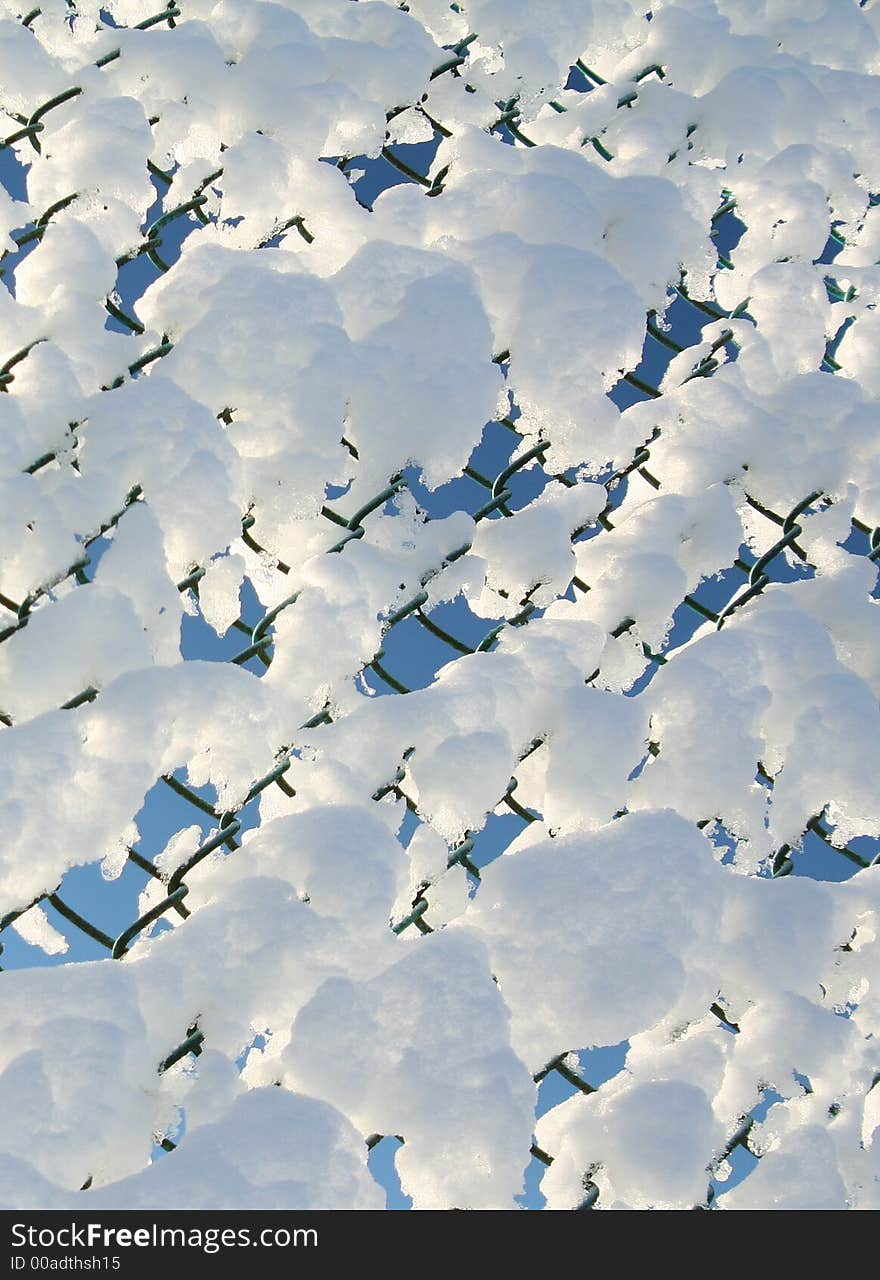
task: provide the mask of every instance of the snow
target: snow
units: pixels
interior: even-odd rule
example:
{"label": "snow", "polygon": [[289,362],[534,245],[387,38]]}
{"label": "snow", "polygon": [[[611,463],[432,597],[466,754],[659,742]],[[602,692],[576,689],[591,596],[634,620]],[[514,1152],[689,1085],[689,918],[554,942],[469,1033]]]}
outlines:
{"label": "snow", "polygon": [[[7,1207],[381,1208],[385,1199],[367,1164],[367,1138],[401,1137],[395,1168],[415,1208],[517,1208],[533,1141],[551,1160],[540,1185],[548,1209],[813,1208],[878,1207],[879,816],[873,767],[880,738],[878,335],[880,8],[850,0],[591,0],[407,0],[189,0],[172,27],[131,0],[44,7],[31,18],[0,0],[0,164],[0,912],[7,941],[0,984],[0,1202]],[[624,1043],[624,1064],[592,1090],[588,1054]],[[539,1081],[559,1064],[572,1094],[548,1109]],[[83,933],[56,902],[101,925],[97,939]],[[197,1028],[200,1049],[159,1070]]]}
{"label": "snow", "polygon": [[397,1161],[404,1193],[412,1195],[416,1207],[513,1208],[513,1196],[521,1190],[533,1119],[534,1086],[524,1065],[509,1046],[505,1005],[493,984],[484,948],[449,932],[414,949],[371,983],[342,979],[325,983],[295,1021],[290,1045],[284,1056],[285,1084],[331,1101],[352,1116],[360,1131],[400,1134],[406,1139]]}
{"label": "snow", "polygon": [[499,987],[512,1013],[512,1042],[535,1072],[561,1050],[615,1043],[664,1018],[685,992],[685,976],[700,968],[715,926],[714,886],[722,879],[700,834],[673,813],[629,816],[591,833],[546,840],[502,862],[477,896],[466,923],[486,939]]}

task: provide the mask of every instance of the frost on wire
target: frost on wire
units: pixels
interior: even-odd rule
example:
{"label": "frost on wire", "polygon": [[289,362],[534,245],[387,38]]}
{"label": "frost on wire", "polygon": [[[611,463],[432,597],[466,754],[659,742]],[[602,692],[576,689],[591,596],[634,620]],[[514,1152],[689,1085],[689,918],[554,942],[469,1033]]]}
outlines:
{"label": "frost on wire", "polygon": [[[0,249],[0,910],[6,945],[0,982],[0,1203],[20,1207],[384,1207],[368,1156],[383,1135],[395,1139],[401,1189],[417,1208],[877,1208],[880,1204],[878,749],[880,496],[880,209],[880,3],[870,0],[632,0],[182,1],[157,12],[147,0],[1,2]],[[172,803],[176,826],[157,841],[148,814]],[[115,915],[100,906],[115,882],[134,887]],[[88,896],[81,868],[100,863],[106,880]]]}

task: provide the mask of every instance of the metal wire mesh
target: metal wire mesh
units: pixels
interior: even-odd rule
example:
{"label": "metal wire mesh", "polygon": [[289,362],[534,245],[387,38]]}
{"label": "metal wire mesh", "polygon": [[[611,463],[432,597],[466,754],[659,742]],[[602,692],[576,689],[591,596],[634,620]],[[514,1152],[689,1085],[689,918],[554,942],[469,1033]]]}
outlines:
{"label": "metal wire mesh", "polygon": [[[223,811],[175,774],[160,779],[211,832],[169,876],[138,846],[128,848],[128,862],[164,888],[163,899],[112,935],[97,925],[61,883],[47,884],[31,905],[42,903],[90,942],[93,955],[122,960],[139,934],[165,917],[188,918],[186,897],[203,861],[221,847],[235,855],[250,803],[272,786],[294,796],[286,776],[291,768],[291,748],[279,743],[273,764],[252,786],[237,809]],[[683,597],[668,644],[660,652],[643,645],[650,676],[690,640],[695,626],[708,622],[720,629],[740,610],[758,610],[767,586],[815,570],[800,539],[812,515],[827,508],[830,500],[820,489],[806,493],[790,510],[774,511],[746,490],[744,498],[767,532],[760,555],[745,547],[709,591],[698,590]],[[461,505],[476,521],[514,519],[533,491],[547,485],[575,486],[577,473],[546,470],[549,436],[532,443],[519,431],[516,405],[489,427],[509,460],[492,476],[470,463],[462,471],[470,487],[460,487]],[[438,572],[468,553],[470,544],[449,547],[441,562],[421,578],[421,589],[385,617],[383,643],[363,670],[376,690],[405,698],[411,691],[385,653],[388,638],[399,628],[419,629],[443,646],[449,660],[492,649],[504,629],[538,625],[544,610],[526,594],[507,619],[493,625],[477,642],[456,633],[430,604],[427,587]],[[696,324],[749,317],[747,300],[733,312],[690,296],[683,279],[671,328],[661,328],[654,314],[646,315],[644,366],[655,369],[658,381],[670,359],[688,351],[687,333]],[[139,485],[128,490],[122,506],[81,538],[82,552],[61,576],[35,586],[22,600],[0,591],[0,604],[13,617],[0,631],[0,644],[26,629],[34,613],[61,582],[89,583],[90,549],[144,499]],[[195,233],[209,222],[207,188],[222,179],[222,166],[205,178],[186,201],[165,210],[144,227],[142,243],[116,261],[119,272],[143,256],[163,275],[171,266],[162,244],[176,223]],[[634,475],[656,492],[664,492],[663,469],[653,467],[652,449],[663,433],[657,426],[625,464],[599,477],[608,497],[597,520],[573,532],[572,543],[601,538],[615,528],[615,514]],[[297,608],[296,590],[258,617],[239,617],[233,625],[245,643],[226,660],[260,674],[273,662],[273,625],[284,610]],[[383,510],[413,477],[398,473],[351,517],[340,516],[329,499],[320,513],[339,533],[326,555],[344,555],[349,544],[364,537],[374,513]],[[0,143],[0,148],[39,152],[46,119],[84,91],[75,81],[67,89],[13,117],[15,126]],[[804,814],[803,834],[860,869],[880,863],[877,845],[838,844],[823,812]],[[445,171],[428,176],[409,163],[389,134],[380,155],[399,177],[442,201]],[[569,1092],[593,1093],[595,1087],[572,1066],[574,1045],[564,1046],[534,1077],[539,1084],[554,1073]],[[533,147],[516,98],[497,101],[498,117],[487,131],[519,146]],[[19,251],[36,251],[53,219],[79,200],[75,190],[12,235]],[[691,379],[711,379],[722,358],[737,358],[734,331],[726,327],[692,366]],[[414,895],[407,913],[388,924],[395,934],[432,931],[430,885]],[[448,867],[461,866],[476,883],[484,872],[480,832],[473,832],[449,852]],[[156,348],[132,361],[105,389],[108,394],[159,364],[175,348],[167,334]],[[519,794],[516,774],[497,802],[518,820],[508,839],[543,817]],[[390,795],[404,802],[416,820],[424,820],[417,802],[406,792],[407,762],[405,755],[396,774],[372,795],[377,805]],[[197,1025],[181,1026],[181,1041],[156,1067],[161,1074],[190,1054],[201,1054],[204,1035]],[[876,564],[880,559],[880,530],[853,516],[850,546]],[[429,79],[462,76],[474,34],[447,49]],[[737,236],[736,199],[727,192],[711,220],[720,242]],[[0,363],[0,391],[14,393],[16,376],[37,343],[29,343]],[[662,399],[662,391],[645,377],[631,371],[623,376],[629,402]],[[127,312],[115,289],[104,300],[108,314],[133,336],[142,334],[143,324]],[[650,64],[634,77],[632,87],[618,98],[619,113],[636,105],[643,80],[664,76],[664,68]],[[241,536],[247,547],[261,555],[259,511],[242,512]],[[789,876],[802,855],[786,843],[774,852],[771,875]],[[173,4],[136,24],[138,29],[174,28],[182,10]],[[294,210],[273,239],[296,233],[309,245],[314,238],[303,216]],[[715,1161],[719,1164],[740,1146],[747,1149],[753,1118],[748,1115]],[[578,57],[571,65],[586,91],[606,82]],[[196,565],[176,586],[197,598],[205,568]],[[160,199],[172,182],[172,175],[150,161],[148,166]],[[62,709],[74,709],[101,696],[91,685],[63,702]],[[25,469],[32,476],[58,460],[60,448],[33,459]],[[823,367],[830,378],[840,369],[835,354],[840,335],[828,345]],[[301,727],[316,730],[334,718],[329,704]],[[452,132],[416,103],[438,141]],[[587,1175],[581,1208],[592,1209],[600,1193]],[[614,159],[600,136],[583,139],[609,164]],[[830,270],[825,278],[829,299],[847,299]],[[7,911],[0,920],[2,934],[29,907]],[[636,626],[633,617],[622,617],[611,634],[619,637]],[[98,70],[124,56],[117,48],[96,60]],[[591,585],[574,574],[568,592],[588,593]],[[552,1164],[553,1154],[532,1146],[532,1156],[543,1165]],[[65,448],[75,445],[80,424],[71,422]],[[343,172],[360,161],[345,155],[336,162]],[[715,1004],[711,1011],[735,1032],[724,1009]],[[29,27],[42,12],[36,7],[20,19]],[[543,749],[543,739],[532,741],[523,759]],[[510,353],[502,350],[493,359],[505,371]],[[290,567],[276,560],[274,572],[284,579]],[[176,1145],[167,1135],[157,1135],[165,1151]],[[387,112],[389,123],[406,108],[398,105]],[[717,816],[706,812],[699,825],[709,826]],[[366,1141],[370,1149],[382,1139],[374,1133]],[[3,269],[15,266],[16,254],[9,254]],[[764,785],[773,787],[773,777],[764,772]],[[719,267],[730,263],[719,249]]]}

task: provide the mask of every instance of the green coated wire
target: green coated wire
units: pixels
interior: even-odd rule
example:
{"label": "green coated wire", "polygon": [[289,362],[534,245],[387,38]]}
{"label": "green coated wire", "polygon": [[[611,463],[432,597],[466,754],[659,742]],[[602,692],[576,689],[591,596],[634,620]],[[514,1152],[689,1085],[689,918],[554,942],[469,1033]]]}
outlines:
{"label": "green coated wire", "polygon": [[[64,904],[62,906],[67,913],[67,917],[105,946],[109,945],[116,956],[124,954],[128,943],[139,931],[173,905],[180,907],[182,897],[186,894],[186,885],[177,885],[168,897],[126,930],[115,942],[90,925]],[[766,578],[765,570],[775,557],[788,547],[795,550],[796,544],[795,540],[801,529],[796,517],[820,494],[814,494],[793,510],[785,517],[776,517],[774,512],[769,515],[783,525],[783,537],[762,557],[750,566],[737,563],[749,576],[749,587],[755,587]],[[413,613],[421,624],[452,647],[463,653],[475,652],[469,646],[465,646],[449,633],[432,622],[429,616],[423,612],[422,607],[428,600],[427,592],[421,591],[413,599],[390,615],[386,620],[386,626],[392,626]],[[158,232],[170,219],[191,211],[204,218],[200,213],[207,197],[197,196],[191,201],[159,219],[147,232],[147,242],[121,261],[126,261],[140,253],[147,253],[163,270],[167,269],[158,257],[157,251],[158,241],[156,237]],[[522,457],[491,484],[493,502],[481,509],[477,518],[482,518],[497,509],[504,510],[503,503],[510,499],[510,493],[504,489],[504,482],[520,467],[526,465],[527,456],[538,458],[546,451],[548,443],[536,445],[529,455]],[[39,150],[36,138],[42,127],[42,116],[76,96],[83,91],[75,87],[40,107],[31,117],[26,126],[12,137],[17,141],[29,136]],[[190,1052],[198,1053],[204,1037],[201,1032],[197,1030],[160,1065],[160,1070],[166,1070],[177,1061]],[[423,898],[415,903],[409,916],[394,926],[394,932],[398,933],[412,925],[429,932],[431,928],[422,918],[428,909],[428,903]],[[385,158],[412,179],[436,193],[437,185],[407,166],[391,153]],[[578,1077],[566,1067],[561,1057],[551,1065],[554,1070],[583,1092],[592,1092],[592,1087]],[[171,350],[171,343],[163,342],[160,347],[136,361],[128,368],[132,375]],[[173,18],[180,15],[175,6],[170,6],[167,10],[137,25],[143,29],[166,20],[173,26]],[[677,353],[683,350],[652,323],[649,316],[648,332],[654,339]],[[457,69],[466,59],[460,50],[433,72],[432,79],[448,71]],[[213,839],[215,847],[227,842],[240,827],[240,823],[231,820]],[[719,620],[719,616],[701,604],[695,597],[689,596],[683,601],[702,616],[709,620]],[[284,771],[290,766],[289,758],[275,769],[276,776],[255,785],[257,789],[252,788],[248,799],[253,797],[263,785],[270,785],[271,780],[281,783]],[[108,311],[134,332],[143,332],[142,328],[137,321],[133,321],[118,310],[112,310],[112,300],[108,299]],[[691,299],[682,285],[680,292],[687,300],[713,318],[720,319],[726,314],[698,301]],[[268,615],[254,629],[253,635],[261,642],[251,647],[257,649],[269,641],[264,639],[265,632],[272,619]],[[533,146],[533,142],[523,135],[515,121],[516,113],[514,111],[506,122],[512,134],[526,145]],[[639,380],[633,375],[629,375],[627,381],[652,398],[659,398],[660,392]],[[706,376],[712,373],[717,365],[710,357],[705,357],[691,377]],[[348,523],[348,531],[351,536],[359,536],[363,531],[359,521],[375,506],[362,511]],[[382,651],[372,663],[378,674],[400,692],[407,692],[406,688],[378,666],[378,659]],[[185,589],[196,585],[205,571],[197,566],[179,585],[180,589]],[[305,239],[310,242],[312,238],[305,228],[301,218],[293,218],[274,234],[279,234],[283,230],[296,226]],[[91,688],[64,704],[64,707],[70,709],[97,695],[97,691]],[[197,804],[216,817],[214,811],[197,797],[195,793],[181,786],[181,793],[191,802]],[[736,207],[736,200],[729,197],[713,216],[713,223]],[[650,66],[634,78],[636,83],[654,72],[661,78],[665,75],[662,67]],[[577,64],[581,71],[598,85],[605,84],[604,80],[595,74],[578,59]],[[147,860],[130,853],[134,861],[150,874],[157,876],[158,872]],[[11,369],[17,361],[13,357],[13,362],[0,370],[0,381],[5,389],[11,379],[9,375]],[[587,1197],[580,1207],[590,1207],[590,1203],[594,1203],[599,1191],[590,1183],[587,1188]],[[466,840],[458,852],[459,856],[450,855],[450,866],[459,861],[467,865],[467,851],[463,851],[468,842]],[[638,95],[633,90],[619,98],[618,106],[630,105]],[[316,726],[330,718],[326,710],[319,713],[307,723],[311,726]],[[170,175],[147,162],[151,172],[160,179],[170,183]],[[489,487],[489,482],[472,469],[466,469],[465,473],[470,475],[485,487]],[[611,154],[604,149],[598,139],[592,139],[593,145],[608,160],[612,159]],[[634,625],[633,619],[626,619],[615,632],[619,635]],[[867,865],[866,861],[852,851],[837,849],[855,860],[859,860],[860,865]],[[514,801],[511,807],[516,806],[527,821],[534,821],[535,817],[529,813]],[[100,59],[97,65],[105,65],[119,55],[119,50]],[[196,863],[191,858],[183,869],[178,868],[178,880]],[[545,1163],[550,1163],[553,1158],[533,1147],[533,1153],[539,1158],[543,1158]],[[872,559],[880,550],[880,545],[875,546],[873,539],[875,531],[865,530],[872,538]],[[34,231],[23,233],[31,239],[40,239],[42,234],[35,226]],[[523,621],[529,614],[523,610],[523,614],[500,625],[515,625],[520,617]],[[829,838],[817,819],[813,819],[818,828],[817,833],[828,842]],[[825,362],[831,368],[839,368],[830,353],[826,353]],[[41,10],[32,11],[23,21],[27,24],[38,16]],[[203,858],[211,850],[204,845],[198,852]],[[619,474],[621,478],[636,467],[634,463]],[[660,482],[646,474],[646,479],[657,488]],[[336,523],[345,524],[345,522],[329,513],[328,517]],[[511,355],[507,352],[495,359],[502,362]],[[463,49],[476,36],[472,36],[459,48]],[[553,477],[564,483],[572,483],[561,477]],[[730,338],[729,333],[727,339],[718,339],[718,346]],[[642,450],[645,461],[649,455],[648,451]],[[494,639],[500,627],[489,635]],[[512,800],[512,786],[506,799]],[[54,897],[58,903],[62,901],[55,895],[51,895],[50,902]],[[113,383],[113,387],[121,385],[121,379]],[[6,139],[0,146],[10,144],[10,139]],[[458,554],[465,554],[469,548],[464,548]],[[390,495],[387,491],[382,500],[386,500]],[[6,603],[6,599],[0,596],[0,602]],[[446,563],[451,563],[451,557],[447,557]],[[344,540],[337,548],[346,545]],[[286,603],[293,603],[294,596]],[[262,623],[262,630],[256,635]],[[68,202],[76,197],[68,197]],[[393,790],[393,784],[387,790]],[[24,616],[29,612],[29,605]],[[505,510],[504,515],[511,514]],[[48,459],[50,455],[43,455]],[[4,927],[0,921],[0,928]],[[211,180],[207,179],[205,185]],[[842,297],[846,296],[840,291]],[[402,775],[397,781],[402,780]]]}

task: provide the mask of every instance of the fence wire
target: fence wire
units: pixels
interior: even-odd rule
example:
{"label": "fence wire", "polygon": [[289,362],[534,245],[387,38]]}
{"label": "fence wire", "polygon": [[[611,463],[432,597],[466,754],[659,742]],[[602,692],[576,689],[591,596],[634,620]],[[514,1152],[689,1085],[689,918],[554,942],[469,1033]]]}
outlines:
{"label": "fence wire", "polygon": [[[248,807],[270,787],[294,798],[288,776],[298,748],[278,742],[273,762],[235,808],[223,810],[174,772],[163,775],[160,783],[190,808],[195,821],[210,828],[197,847],[169,875],[136,843],[127,849],[128,864],[162,888],[163,898],[112,935],[98,925],[64,882],[47,884],[30,903],[0,916],[0,934],[39,904],[88,942],[90,955],[122,961],[143,932],[161,923],[190,917],[186,899],[204,861],[221,850],[233,858],[249,825]],[[720,630],[743,611],[760,610],[767,587],[816,572],[801,538],[813,517],[833,505],[834,496],[813,488],[786,510],[773,510],[744,484],[743,494],[766,550],[757,553],[744,543],[732,564],[719,566],[720,578],[684,595],[664,647],[641,646],[648,665],[643,687],[691,641],[695,628],[710,625]],[[535,438],[518,427],[519,409],[513,398],[491,427],[507,460],[493,476],[468,462],[456,492],[478,531],[483,521],[515,521],[537,489],[575,487],[582,479],[576,468],[554,472],[548,465],[553,431]],[[537,587],[509,603],[511,615],[491,625],[476,643],[443,617],[443,606],[432,605],[429,587],[441,572],[470,552],[471,541],[452,546],[420,579],[420,589],[384,616],[382,643],[362,669],[375,691],[404,699],[413,691],[387,654],[388,639],[406,623],[440,643],[448,661],[493,650],[507,629],[538,626],[545,610],[533,600]],[[109,317],[136,339],[145,327],[123,302],[123,274],[129,265],[144,258],[160,277],[174,268],[175,230],[194,235],[217,220],[207,193],[224,178],[221,165],[199,183],[189,198],[165,208],[164,195],[174,185],[174,173],[147,161],[162,212],[143,226],[142,241],[117,259],[118,281],[103,301]],[[679,301],[666,326],[652,310],[646,314],[643,365],[660,371],[696,346],[689,379],[709,379],[739,352],[736,329],[725,327],[706,349],[689,338],[694,326],[751,320],[748,297],[733,311],[691,295],[684,274],[675,288]],[[10,617],[0,629],[0,644],[21,633],[63,584],[89,585],[93,551],[146,497],[134,484],[118,508],[80,536],[81,551],[63,572],[35,585],[20,599],[0,585],[0,604]],[[626,462],[596,478],[605,488],[606,502],[598,517],[572,532],[572,547],[610,535],[633,476],[658,495],[665,492],[662,464],[653,459],[664,430],[656,424]],[[859,870],[880,864],[878,842],[840,843],[824,810],[804,815],[802,847],[783,843],[771,857],[767,874],[777,878],[791,875],[811,840]],[[397,180],[411,184],[442,205],[447,169],[425,174],[406,158],[407,146],[395,141],[390,125],[408,109],[428,123],[435,145],[455,133],[419,101],[389,107],[386,118],[390,129],[379,154]],[[286,610],[295,610],[301,592],[293,589],[259,616],[240,616],[231,624],[243,643],[225,660],[260,675],[274,662],[276,621]],[[388,510],[411,482],[411,472],[397,472],[350,516],[343,516],[328,498],[320,513],[337,538],[324,554],[343,557],[351,544],[369,536],[371,518]],[[69,87],[23,111],[6,112],[14,126],[0,144],[26,166],[29,150],[40,155],[47,122],[85,92],[75,76]],[[48,230],[61,215],[75,214],[83,193],[73,190],[12,234],[15,250],[6,252],[0,271],[10,280],[24,253],[38,253]],[[564,1092],[590,1095],[598,1090],[577,1065],[578,1046],[560,1045],[559,1050],[533,1077],[538,1086],[554,1077]],[[516,96],[497,100],[497,117],[484,131],[515,147],[536,147]],[[387,923],[393,934],[432,933],[431,896],[436,881],[419,886],[403,914]],[[505,847],[525,828],[544,821],[513,774],[495,809],[517,820]],[[471,831],[449,850],[448,869],[463,868],[474,887],[493,870],[481,855],[481,831]],[[156,369],[176,346],[166,333],[157,346],[134,359],[102,388],[107,395]],[[403,803],[417,823],[431,821],[407,789],[409,752],[405,752],[396,773],[371,795],[377,806],[389,798]],[[261,543],[259,509],[242,511],[241,540],[283,582],[292,571]],[[428,84],[447,78],[466,79],[474,33],[444,49]],[[160,1074],[203,1051],[205,1033],[183,1018],[180,1040],[155,1067]],[[72,457],[85,423],[72,421],[65,439],[24,466],[32,477]],[[711,222],[717,242],[733,241],[741,231],[735,195],[725,188]],[[294,209],[259,246],[266,253],[291,234],[310,246],[316,237],[305,214]],[[852,515],[850,548],[876,565],[880,559],[880,529]],[[618,114],[633,111],[647,82],[665,82],[665,68],[651,63],[636,73],[617,101]],[[35,339],[0,362],[0,391],[14,397],[16,378],[43,339]],[[663,401],[665,389],[632,370],[623,375],[629,404]],[[715,1170],[741,1147],[760,1159],[763,1150],[748,1146],[755,1119],[747,1114],[713,1162]],[[588,95],[607,83],[581,56],[572,59],[569,85]],[[181,8],[173,4],[133,25],[136,30],[180,29]],[[206,566],[195,562],[176,588],[197,604]],[[830,266],[825,279],[829,302],[852,301],[854,286],[838,282]],[[101,697],[101,690],[89,684],[59,705],[71,711]],[[318,732],[336,718],[330,701],[300,726]],[[836,356],[842,333],[827,344],[822,368],[829,378],[842,371]],[[581,141],[612,167],[615,157],[599,133]],[[593,1209],[601,1197],[588,1168],[580,1209]],[[592,585],[573,572],[566,596],[589,594]],[[122,45],[96,58],[98,72],[126,55]],[[622,616],[609,635],[620,638],[638,625],[635,617]],[[740,1029],[718,1002],[710,1010],[733,1035]],[[362,162],[362,156],[340,156],[335,163],[344,174]],[[532,1160],[549,1167],[555,1156],[534,1143]],[[514,357],[502,350],[493,357],[505,376]],[[177,1145],[168,1133],[157,1133],[155,1142],[168,1153]],[[705,1201],[695,1208],[711,1208],[718,1184],[710,1177]],[[43,13],[38,6],[19,19],[31,29]],[[521,763],[546,746],[540,737],[521,755]],[[759,764],[762,784],[772,790],[774,777]],[[721,819],[707,812],[697,824],[705,829]],[[717,270],[731,267],[731,258],[719,249]],[[15,718],[0,708],[0,723],[12,729]],[[384,1135],[369,1134],[366,1148],[375,1148]],[[560,115],[568,108],[555,98],[549,105]],[[217,415],[230,425],[234,410]],[[681,141],[687,150],[695,125]],[[601,679],[598,667],[586,683]]]}

